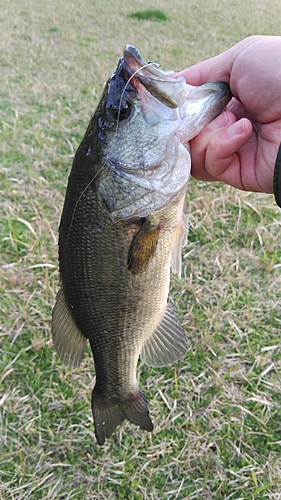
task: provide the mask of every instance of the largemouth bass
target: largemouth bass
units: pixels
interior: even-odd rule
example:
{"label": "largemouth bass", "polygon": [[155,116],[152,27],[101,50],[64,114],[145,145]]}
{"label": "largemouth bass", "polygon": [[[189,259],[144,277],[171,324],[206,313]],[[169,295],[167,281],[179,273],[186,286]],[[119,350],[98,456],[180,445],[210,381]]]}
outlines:
{"label": "largemouth bass", "polygon": [[221,112],[231,97],[227,83],[211,83],[198,87],[188,86],[183,78],[174,78],[162,71],[154,64],[145,62],[135,47],[127,45],[117,68],[106,84],[103,94],[75,156],[69,178],[59,231],[59,254],[61,286],[52,315],[52,336],[57,353],[64,362],[73,367],[80,366],[88,338],[93,353],[96,375],[96,380],[92,395],[92,408],[97,442],[101,446],[125,418],[149,432],[153,429],[145,397],[137,382],[136,369],[139,356],[147,365],[159,367],[174,363],[184,357],[189,345],[187,337],[171,307],[167,303],[171,270],[180,275],[182,247],[187,239],[187,226],[183,211],[191,162],[188,141],[200,132],[205,125]]}

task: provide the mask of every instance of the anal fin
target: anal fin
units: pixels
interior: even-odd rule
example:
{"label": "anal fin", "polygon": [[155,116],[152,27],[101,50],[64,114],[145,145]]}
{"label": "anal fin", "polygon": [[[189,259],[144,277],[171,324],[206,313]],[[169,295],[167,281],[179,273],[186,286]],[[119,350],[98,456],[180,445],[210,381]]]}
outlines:
{"label": "anal fin", "polygon": [[170,365],[180,360],[186,353],[189,347],[189,342],[185,332],[179,323],[178,317],[168,304],[165,313],[159,325],[153,333],[147,340],[142,347],[140,355],[142,360],[149,366],[160,367]]}
{"label": "anal fin", "polygon": [[58,293],[52,315],[51,329],[53,342],[57,353],[64,363],[74,368],[78,367],[83,359],[87,340],[80,330],[77,326],[73,318],[64,294],[63,288],[62,286]]}

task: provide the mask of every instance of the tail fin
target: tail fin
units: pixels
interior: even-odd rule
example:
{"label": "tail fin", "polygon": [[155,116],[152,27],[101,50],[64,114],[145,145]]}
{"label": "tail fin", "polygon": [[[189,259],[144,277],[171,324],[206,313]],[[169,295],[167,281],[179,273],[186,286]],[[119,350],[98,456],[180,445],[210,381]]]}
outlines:
{"label": "tail fin", "polygon": [[92,406],[95,428],[95,434],[99,445],[104,445],[105,439],[110,437],[117,426],[123,422],[126,418],[135,424],[140,426],[140,428],[149,431],[153,431],[153,425],[150,418],[145,396],[140,390],[136,393],[129,396],[126,400],[121,402],[109,400],[101,397],[94,388],[92,396]]}

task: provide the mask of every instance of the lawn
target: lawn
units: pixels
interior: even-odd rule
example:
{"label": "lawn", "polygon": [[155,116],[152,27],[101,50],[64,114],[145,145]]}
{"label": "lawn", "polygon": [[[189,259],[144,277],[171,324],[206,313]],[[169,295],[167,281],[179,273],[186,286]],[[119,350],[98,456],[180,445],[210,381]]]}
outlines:
{"label": "lawn", "polygon": [[[0,167],[0,197],[1,201],[0,240],[1,251],[0,286],[0,500],[117,500],[121,499],[138,500],[246,500],[281,499],[281,299],[281,217],[272,195],[246,193],[218,184],[209,184],[191,180],[186,201],[186,213],[190,221],[189,244],[184,250],[182,279],[172,277],[170,299],[190,340],[191,350],[177,366],[160,369],[139,365],[139,376],[148,401],[155,429],[150,435],[126,421],[102,447],[96,445],[91,410],[91,390],[94,384],[94,364],[89,350],[80,368],[73,370],[66,367],[55,354],[50,335],[50,317],[59,282],[57,255],[58,226],[69,172],[73,156],[101,94],[105,81],[115,68],[126,42],[137,46],[145,59],[159,62],[164,69],[179,70],[224,50],[250,34],[280,34],[280,0],[195,1],[131,0],[128,4],[119,0],[91,0],[37,2],[33,0],[10,0],[1,6]],[[132,14],[150,10],[155,13],[153,17]]]}

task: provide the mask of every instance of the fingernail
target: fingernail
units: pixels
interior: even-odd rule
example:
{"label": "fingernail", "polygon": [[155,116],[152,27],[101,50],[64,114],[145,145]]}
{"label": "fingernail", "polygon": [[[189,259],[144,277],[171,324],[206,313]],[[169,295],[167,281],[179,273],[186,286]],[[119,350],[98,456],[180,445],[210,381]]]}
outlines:
{"label": "fingernail", "polygon": [[213,127],[218,129],[223,127],[227,125],[228,121],[228,118],[227,113],[223,112],[225,113],[220,114],[212,123],[212,125]]}
{"label": "fingernail", "polygon": [[244,120],[242,119],[235,122],[228,127],[228,131],[233,135],[239,135],[243,133],[244,131]]}

